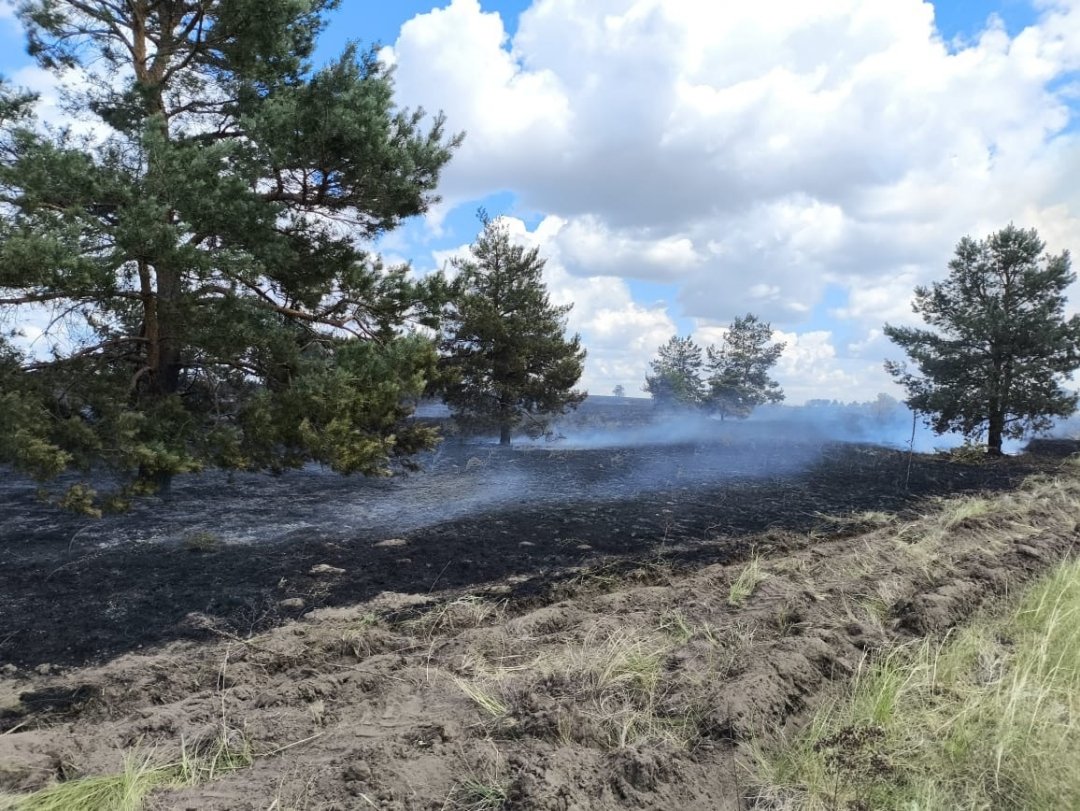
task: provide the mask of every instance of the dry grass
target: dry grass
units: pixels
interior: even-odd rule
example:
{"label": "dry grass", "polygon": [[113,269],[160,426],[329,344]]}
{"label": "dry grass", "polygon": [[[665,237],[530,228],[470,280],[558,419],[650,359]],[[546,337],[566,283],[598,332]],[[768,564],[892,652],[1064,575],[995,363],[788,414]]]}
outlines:
{"label": "dry grass", "polygon": [[428,637],[500,622],[505,619],[507,600],[492,600],[476,595],[466,595],[439,606],[404,624],[403,628],[423,636]]}
{"label": "dry grass", "polygon": [[729,605],[737,607],[742,605],[753,594],[756,589],[769,575],[763,571],[761,558],[754,552],[749,561],[745,564],[731,584],[728,595],[727,601]]}
{"label": "dry grass", "polygon": [[465,764],[468,776],[455,783],[442,807],[442,811],[496,811],[508,807],[509,797],[509,784],[501,767],[502,759],[497,747],[492,743],[492,755],[491,759],[481,758],[479,763]]}
{"label": "dry grass", "polygon": [[194,786],[217,779],[232,771],[250,766],[254,758],[248,738],[237,730],[224,728],[210,740],[194,744],[181,743],[180,754],[176,761],[162,762],[154,752],[131,753],[125,758],[123,771],[117,774],[92,776],[65,781],[24,796],[0,796],[0,808],[4,811],[139,811],[150,793],[159,788]]}
{"label": "dry grass", "polygon": [[849,697],[819,714],[807,732],[769,753],[759,753],[756,775],[762,800],[774,808],[819,810],[849,807],[884,809],[1019,809],[1080,807],[1080,650],[1080,562],[1064,564],[1030,590],[1005,616],[978,621],[942,642],[925,641],[893,652],[860,674]]}
{"label": "dry grass", "polygon": [[506,787],[499,783],[495,783],[469,778],[457,784],[451,792],[450,797],[443,806],[444,811],[497,811],[504,808],[509,800]]}
{"label": "dry grass", "polygon": [[980,496],[970,496],[970,497],[945,500],[940,502],[938,517],[942,526],[947,530],[952,530],[960,526],[993,514],[999,508],[994,499]]}
{"label": "dry grass", "polygon": [[577,742],[598,744],[605,748],[617,749],[645,741],[664,741],[680,746],[687,745],[693,726],[692,719],[682,716],[672,716],[661,709],[663,665],[666,657],[673,647],[671,641],[628,629],[622,629],[608,634],[593,633],[576,643],[572,643],[538,664],[541,678],[560,684],[573,696],[572,706],[578,710],[577,714],[566,718],[560,734]]}
{"label": "dry grass", "polygon": [[453,679],[457,685],[466,696],[471,699],[487,718],[493,721],[500,721],[508,717],[510,711],[508,706],[499,696],[500,686],[496,683],[486,684],[476,680],[468,680],[457,678]]}
{"label": "dry grass", "polygon": [[478,658],[470,663],[476,675],[468,679],[454,677],[455,684],[475,703],[485,722],[505,731],[516,724],[517,706],[534,694],[557,694],[560,708],[552,735],[564,743],[573,742],[614,750],[645,741],[665,741],[684,747],[692,736],[693,720],[686,715],[673,715],[662,709],[664,660],[679,643],[678,637],[708,632],[685,625],[675,631],[676,638],[628,626],[612,631],[594,629],[581,638],[546,647],[535,654],[530,662],[507,667]]}

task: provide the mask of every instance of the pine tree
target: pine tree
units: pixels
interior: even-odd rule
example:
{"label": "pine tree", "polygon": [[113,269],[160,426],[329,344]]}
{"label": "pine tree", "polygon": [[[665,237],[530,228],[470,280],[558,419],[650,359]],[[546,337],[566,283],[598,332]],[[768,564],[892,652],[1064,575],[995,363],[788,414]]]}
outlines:
{"label": "pine tree", "polygon": [[[1,108],[0,180],[0,315],[24,324],[31,304],[54,315],[51,357],[29,357],[6,345],[0,354],[0,459],[44,478],[70,468],[105,464],[128,477],[136,491],[204,466],[276,471],[316,460],[342,472],[381,473],[393,457],[412,453],[432,441],[431,433],[405,424],[407,399],[419,393],[435,359],[431,342],[402,331],[408,318],[422,318],[427,293],[400,268],[389,269],[356,245],[425,210],[457,139],[444,136],[441,116],[425,130],[422,113],[394,110],[390,75],[373,53],[350,48],[318,71],[308,62],[332,0],[27,0],[19,10],[32,53],[46,70],[80,67],[89,81],[68,101],[97,126],[92,137],[36,127],[10,91]],[[68,497],[92,506],[85,488]]]}
{"label": "pine tree", "polygon": [[1068,254],[1048,255],[1035,229],[1021,229],[1011,225],[978,242],[966,236],[957,246],[947,280],[915,289],[913,308],[932,329],[885,326],[885,334],[906,351],[916,370],[901,362],[886,361],[886,370],[908,389],[908,406],[925,415],[935,432],[958,431],[970,438],[987,437],[988,454],[1001,455],[1002,440],[1048,429],[1054,416],[1068,416],[1077,408],[1077,394],[1063,389],[1064,378],[1080,367],[1080,315],[1065,319],[1066,288],[1075,281]]}
{"label": "pine tree", "polygon": [[707,406],[719,413],[722,419],[729,417],[744,418],[749,416],[755,408],[766,403],[777,403],[785,399],[778,383],[769,377],[769,372],[785,349],[785,343],[772,343],[772,329],[769,323],[760,321],[753,313],[740,318],[737,317],[727,331],[719,347],[711,346],[707,348]]}
{"label": "pine tree", "polygon": [[658,349],[658,357],[650,363],[651,374],[647,375],[644,390],[652,395],[656,408],[699,407],[705,398],[705,389],[700,376],[703,365],[702,349],[688,337],[682,338],[675,336]]}
{"label": "pine tree", "polygon": [[452,285],[451,303],[445,309],[440,368],[445,380],[442,393],[457,422],[473,427],[497,427],[502,445],[510,445],[513,430],[521,424],[530,436],[544,432],[550,418],[578,406],[586,396],[573,388],[581,377],[585,354],[578,335],[566,339],[566,316],[573,305],[552,306],[542,276],[545,263],[536,247],[528,250],[513,243],[505,225],[480,213],[484,228],[471,248],[471,257],[451,262],[457,273]]}

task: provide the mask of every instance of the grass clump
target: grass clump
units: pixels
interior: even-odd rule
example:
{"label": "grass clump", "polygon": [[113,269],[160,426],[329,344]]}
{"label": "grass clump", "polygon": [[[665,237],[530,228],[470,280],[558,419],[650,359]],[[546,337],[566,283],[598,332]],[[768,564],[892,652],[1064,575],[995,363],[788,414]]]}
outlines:
{"label": "grass clump", "polygon": [[472,700],[485,716],[495,721],[499,721],[508,717],[510,711],[508,706],[498,695],[495,687],[484,685],[476,681],[455,678],[455,682],[462,691]]}
{"label": "grass clump", "polygon": [[254,760],[249,740],[237,730],[226,729],[201,745],[181,745],[180,759],[162,764],[152,754],[130,755],[125,758],[123,771],[118,774],[91,776],[68,780],[22,796],[0,796],[0,811],[140,811],[151,792],[160,788],[177,788],[199,785],[219,778],[230,772],[250,766]]}
{"label": "grass clump", "polygon": [[0,809],[7,811],[138,811],[151,791],[158,787],[173,784],[175,779],[175,772],[173,768],[153,764],[150,759],[129,757],[125,761],[124,771],[116,775],[94,776],[67,781],[21,797],[0,797]]}
{"label": "grass clump", "polygon": [[672,641],[633,631],[618,631],[611,633],[590,633],[581,641],[572,642],[537,664],[537,672],[550,684],[559,684],[568,711],[560,720],[559,736],[565,740],[617,750],[641,742],[666,742],[679,746],[685,746],[693,734],[693,719],[672,713],[664,705],[664,664],[672,645]]}
{"label": "grass clump", "polygon": [[497,811],[506,807],[509,799],[506,788],[501,784],[485,782],[477,779],[468,779],[455,786],[450,798],[443,808],[449,811],[492,811]]}
{"label": "grass clump", "polygon": [[341,642],[343,652],[361,660],[373,654],[377,649],[378,641],[374,632],[379,625],[379,618],[375,613],[370,612],[365,614],[349,627],[342,631]]}
{"label": "grass clump", "polygon": [[446,603],[406,623],[407,628],[428,637],[443,633],[448,633],[495,623],[502,620],[505,616],[507,600],[493,601],[478,595],[466,595]]}
{"label": "grass clump", "polygon": [[790,809],[868,808],[883,809],[988,809],[1080,808],[1080,646],[1080,561],[1064,564],[1035,586],[1002,618],[981,620],[938,643],[928,641],[896,651],[862,673],[847,700],[824,709],[801,737],[783,742],[778,750],[758,755],[756,771],[760,802]]}
{"label": "grass clump", "polygon": [[176,773],[176,782],[180,785],[197,785],[215,780],[231,772],[251,766],[255,758],[250,739],[242,731],[223,725],[216,735],[211,738],[193,746],[182,744],[180,761],[173,766]]}
{"label": "grass clump", "polygon": [[736,607],[741,606],[754,592],[760,583],[764,581],[768,576],[763,569],[761,559],[755,552],[746,565],[742,568],[730,587],[727,601],[729,605]]}
{"label": "grass clump", "polygon": [[188,551],[194,553],[200,553],[204,554],[218,551],[224,546],[224,542],[221,537],[212,532],[206,531],[199,531],[190,533],[183,538],[183,548]]}
{"label": "grass clump", "polygon": [[987,446],[967,440],[960,445],[943,452],[950,462],[961,464],[971,465],[987,463],[990,459],[987,453]]}
{"label": "grass clump", "polygon": [[[606,749],[617,749],[647,741],[686,746],[696,730],[693,717],[666,706],[665,663],[677,641],[644,628],[615,630],[595,628],[581,638],[567,641],[514,666],[491,666],[480,660],[476,663],[477,674],[469,679],[453,677],[459,689],[476,705],[487,726],[505,733],[530,728],[528,734],[549,735],[565,744],[574,743]],[[556,700],[540,726],[527,726],[535,722],[530,703],[534,695],[546,695]],[[674,637],[697,632],[684,622],[672,629]]]}
{"label": "grass clump", "polygon": [[950,499],[942,502],[940,517],[941,522],[946,530],[951,530],[977,519],[986,517],[994,513],[996,505],[994,500],[986,497],[973,496],[969,497]]}

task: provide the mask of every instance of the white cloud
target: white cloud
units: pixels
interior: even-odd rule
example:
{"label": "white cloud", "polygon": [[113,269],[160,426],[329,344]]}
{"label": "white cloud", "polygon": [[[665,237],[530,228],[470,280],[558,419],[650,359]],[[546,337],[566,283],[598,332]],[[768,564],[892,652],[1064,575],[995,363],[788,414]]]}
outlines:
{"label": "white cloud", "polygon": [[[408,104],[447,111],[452,131],[467,130],[467,140],[445,172],[442,189],[451,203],[476,198],[503,187],[508,178],[503,171],[508,164],[518,164],[518,175],[530,175],[534,182],[546,172],[552,159],[563,151],[571,112],[557,76],[547,69],[523,70],[506,47],[506,34],[499,14],[482,12],[477,0],[455,0],[447,6],[418,16],[403,25],[395,47],[383,49],[383,60],[394,65],[399,98]],[[526,144],[536,158],[532,162],[520,152]],[[447,210],[447,206],[436,207],[436,217]]]}
{"label": "white cloud", "polygon": [[453,0],[448,7],[415,18],[404,26],[393,51],[401,100],[447,111],[451,126],[468,131],[467,141],[447,171],[443,189],[449,205],[504,188],[517,192],[524,207],[563,217],[566,266],[579,275],[605,274],[679,282],[686,315],[722,319],[750,306],[793,327],[818,303],[826,283],[850,286],[892,279],[900,267],[916,267],[919,282],[942,274],[953,244],[965,233],[983,233],[1013,220],[1045,229],[1056,249],[1068,247],[1080,231],[1080,146],[1065,130],[1071,120],[1067,88],[1054,83],[1080,63],[1080,7],[1071,2],[1046,3],[1041,21],[1012,38],[995,22],[969,45],[948,45],[935,33],[932,5],[918,0],[785,0],[737,6],[700,0],[537,0],[522,16],[512,42],[497,15],[482,13],[476,0]]}
{"label": "white cloud", "polygon": [[75,113],[65,102],[65,94],[78,93],[87,87],[88,79],[80,69],[69,69],[58,75],[35,65],[27,65],[11,73],[8,80],[13,87],[32,92],[38,96],[34,110],[38,123],[57,129],[68,129],[74,135],[102,139],[111,134],[112,130],[92,114],[85,111]]}
{"label": "white cloud", "polygon": [[[611,332],[628,343],[637,329],[653,348],[671,334],[676,316],[720,325],[746,311],[757,313],[795,336],[782,364],[811,396],[830,396],[829,390],[873,394],[889,384],[869,351],[883,322],[912,323],[912,287],[944,276],[954,245],[965,234],[981,236],[1012,221],[1039,229],[1053,251],[1080,248],[1080,141],[1072,123],[1078,91],[1068,72],[1080,69],[1080,5],[1073,0],[1039,0],[1039,22],[1010,37],[996,17],[972,41],[947,43],[936,33],[932,4],[918,0],[779,0],[742,5],[695,0],[537,0],[522,15],[512,41],[497,15],[482,13],[476,0],[452,0],[447,7],[410,20],[391,51],[402,102],[446,111],[450,127],[469,132],[445,176],[443,213],[455,204],[508,188],[518,195],[521,207],[549,215],[547,242],[561,295],[580,302],[576,322],[592,342]],[[847,292],[848,302],[827,314],[859,334],[838,358],[827,331],[804,332],[810,314],[818,313],[827,286]],[[663,314],[634,302],[621,278],[676,284],[679,298]],[[624,350],[619,369],[645,368]],[[593,368],[614,369],[598,346]],[[594,301],[613,295],[609,313]]]}
{"label": "white cloud", "polygon": [[900,392],[884,370],[881,360],[857,356],[872,353],[865,351],[875,343],[878,336],[872,334],[854,353],[851,346],[844,355],[838,354],[830,331],[812,331],[801,334],[778,332],[775,337],[787,344],[775,368],[774,377],[781,383],[789,403],[800,404],[809,399],[822,399],[865,402],[874,399],[880,391],[899,397]]}
{"label": "white cloud", "polygon": [[594,275],[601,272],[614,274],[626,278],[640,278],[660,280],[677,278],[703,261],[689,237],[677,234],[656,238],[645,231],[626,230],[614,232],[595,216],[584,216],[568,221],[558,234],[560,252],[570,270],[583,275]]}

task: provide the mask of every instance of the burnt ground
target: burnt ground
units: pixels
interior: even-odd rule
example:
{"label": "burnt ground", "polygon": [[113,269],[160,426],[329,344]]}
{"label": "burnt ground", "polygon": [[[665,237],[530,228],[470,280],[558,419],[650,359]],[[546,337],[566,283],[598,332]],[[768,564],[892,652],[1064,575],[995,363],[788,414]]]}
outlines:
{"label": "burnt ground", "polygon": [[[0,668],[0,808],[73,807],[69,794],[102,784],[71,782],[141,767],[157,775],[144,811],[351,811],[362,807],[394,811],[615,811],[625,808],[742,811],[796,807],[754,772],[754,753],[809,723],[818,707],[842,695],[867,664],[917,640],[933,643],[981,610],[998,610],[1034,578],[1076,552],[1080,536],[1080,461],[1022,458],[969,467],[933,457],[913,458],[909,493],[899,486],[907,474],[905,456],[878,448],[745,444],[617,452],[443,453],[420,478],[365,484],[308,476],[282,482],[246,478],[228,491],[212,478],[180,482],[174,502],[94,525],[76,524],[69,567],[55,561],[32,608],[101,634],[90,657],[132,643],[102,623],[120,619],[144,645],[206,630],[208,639],[182,639],[85,667]],[[38,562],[68,551],[54,515],[20,509],[17,521],[37,539]],[[216,519],[224,540],[217,552],[184,552],[183,533]],[[282,595],[305,600],[304,614],[249,637],[241,622],[278,624]],[[408,531],[390,538],[376,522],[393,508]],[[1001,492],[939,501],[922,496],[973,489]],[[47,604],[63,593],[57,582],[81,598],[76,607]],[[242,589],[248,604],[224,605],[223,588]],[[306,575],[315,562],[341,564],[339,574]],[[363,599],[387,583],[407,589]],[[73,646],[77,635],[58,623],[55,632]],[[199,593],[194,572],[218,584]],[[155,636],[145,636],[154,623],[173,623]],[[1019,474],[1045,470],[1014,487]]]}
{"label": "burnt ground", "polygon": [[[561,450],[543,446],[505,452],[473,446],[449,447],[428,461],[426,472],[399,480],[358,482],[309,471],[280,478],[203,476],[176,483],[170,500],[153,500],[130,514],[95,521],[64,515],[35,501],[32,487],[9,477],[0,487],[0,664],[76,666],[176,640],[205,638],[207,622],[244,638],[319,608],[357,604],[384,592],[422,595],[499,583],[526,604],[539,605],[558,598],[561,583],[580,577],[584,568],[627,566],[662,556],[671,567],[689,569],[746,558],[751,545],[795,549],[826,531],[836,538],[838,525],[830,519],[865,511],[913,511],[927,496],[1011,488],[1040,465],[1029,456],[967,466],[940,456],[907,454],[875,446],[760,442],[625,449]],[[344,571],[311,573],[322,564]]]}

